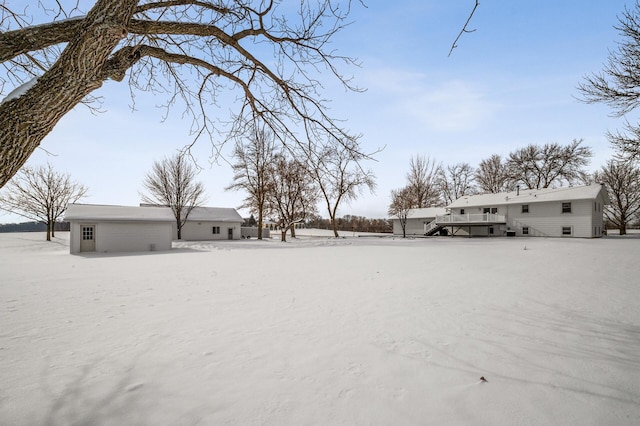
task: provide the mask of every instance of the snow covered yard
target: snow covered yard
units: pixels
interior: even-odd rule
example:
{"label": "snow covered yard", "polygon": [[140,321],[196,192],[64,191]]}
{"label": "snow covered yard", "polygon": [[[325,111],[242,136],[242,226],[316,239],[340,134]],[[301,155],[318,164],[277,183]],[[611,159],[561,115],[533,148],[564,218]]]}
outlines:
{"label": "snow covered yard", "polygon": [[492,239],[439,238],[421,239],[304,237],[289,243],[250,240],[209,243],[183,243],[170,252],[122,255],[108,254],[68,255],[68,235],[61,233],[54,243],[46,243],[42,234],[0,234],[0,423],[9,425],[68,424],[134,425],[276,425],[561,424],[602,425],[640,424],[640,237],[610,237],[596,240],[496,238]]}

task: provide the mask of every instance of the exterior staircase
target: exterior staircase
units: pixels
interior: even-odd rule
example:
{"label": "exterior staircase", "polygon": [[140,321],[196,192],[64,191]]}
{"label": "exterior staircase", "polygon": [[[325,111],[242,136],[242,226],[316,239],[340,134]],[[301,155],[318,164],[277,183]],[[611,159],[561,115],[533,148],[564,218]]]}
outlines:
{"label": "exterior staircase", "polygon": [[437,224],[435,218],[433,221],[427,224],[425,224],[425,231],[424,235],[427,236],[432,236],[436,234],[442,229],[443,229],[443,226]]}

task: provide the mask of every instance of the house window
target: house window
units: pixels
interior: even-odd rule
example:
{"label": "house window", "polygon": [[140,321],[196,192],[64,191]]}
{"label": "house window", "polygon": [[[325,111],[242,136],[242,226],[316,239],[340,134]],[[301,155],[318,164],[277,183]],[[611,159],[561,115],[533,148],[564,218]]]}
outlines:
{"label": "house window", "polygon": [[572,234],[572,227],[570,226],[566,226],[562,227],[562,235],[565,236],[571,236]]}
{"label": "house window", "polygon": [[212,228],[212,233],[215,234],[220,234],[220,228],[219,226],[215,226],[213,227]]}
{"label": "house window", "polygon": [[460,214],[465,214],[465,209],[460,209]]}
{"label": "house window", "polygon": [[527,204],[523,204],[522,207],[521,212],[524,213],[529,213],[529,205]]}
{"label": "house window", "polygon": [[82,240],[93,240],[93,233],[94,229],[93,226],[88,226],[90,227],[82,227]]}
{"label": "house window", "polygon": [[493,227],[489,227],[489,234],[492,235],[494,234],[494,229]]}
{"label": "house window", "polygon": [[529,235],[529,227],[526,227],[526,226],[522,228],[522,234],[525,235]]}
{"label": "house window", "polygon": [[483,213],[487,213],[496,214],[498,209],[496,208],[484,208],[483,211]]}
{"label": "house window", "polygon": [[562,203],[562,213],[571,213],[572,211],[571,207],[571,203],[569,202],[566,202]]}

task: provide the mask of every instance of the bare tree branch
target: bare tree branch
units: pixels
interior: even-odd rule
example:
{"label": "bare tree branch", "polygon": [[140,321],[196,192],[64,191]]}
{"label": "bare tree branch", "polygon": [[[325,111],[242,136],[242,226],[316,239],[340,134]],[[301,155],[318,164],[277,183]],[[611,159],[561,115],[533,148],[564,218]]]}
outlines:
{"label": "bare tree branch", "polygon": [[[343,122],[329,115],[328,100],[322,96],[325,75],[329,74],[348,90],[359,90],[348,77],[338,70],[337,64],[359,65],[355,59],[338,54],[329,44],[334,35],[346,27],[351,0],[336,4],[333,0],[301,1],[293,14],[289,5],[277,1],[239,0],[224,2],[200,0],[163,0],[149,2],[138,0],[96,0],[86,15],[79,11],[78,0],[61,0],[54,3],[37,2],[53,16],[52,22],[29,26],[31,17],[18,13],[0,15],[0,60],[6,72],[0,74],[0,94],[6,94],[5,85],[18,86],[38,76],[32,88],[21,87],[20,94],[0,104],[0,187],[16,173],[43,139],[66,113],[79,103],[89,101],[92,93],[108,79],[119,81],[127,79],[133,95],[136,90],[165,94],[164,115],[179,105],[192,120],[191,133],[193,143],[202,138],[208,138],[216,155],[225,143],[247,132],[247,123],[259,118],[276,137],[281,145],[300,152],[308,152],[307,146],[321,141],[355,151],[363,160],[368,158],[356,142],[359,137],[343,127]],[[238,98],[228,118],[213,116],[211,110],[223,91],[234,93]]]}
{"label": "bare tree branch", "polygon": [[448,57],[450,57],[454,49],[458,47],[457,43],[461,37],[464,33],[471,33],[476,31],[475,29],[471,30],[468,29],[468,26],[477,9],[479,5],[479,0],[476,0],[473,8],[468,18],[460,32],[452,44],[451,48],[449,52]]}

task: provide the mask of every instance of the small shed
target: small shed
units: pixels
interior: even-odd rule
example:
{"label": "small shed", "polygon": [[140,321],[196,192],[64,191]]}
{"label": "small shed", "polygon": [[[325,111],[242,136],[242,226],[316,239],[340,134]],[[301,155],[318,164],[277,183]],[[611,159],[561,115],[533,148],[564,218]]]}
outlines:
{"label": "small shed", "polygon": [[[181,235],[182,240],[193,241],[220,240],[234,240],[241,239],[241,226],[244,220],[234,208],[212,207],[195,207],[189,214],[185,223],[182,228]],[[177,231],[174,225],[174,231],[173,238],[177,240]]]}
{"label": "small shed", "polygon": [[69,204],[64,219],[70,223],[70,253],[93,252],[133,252],[170,250],[172,243],[172,229],[175,221],[171,209],[164,207],[144,207],[80,204]]}

